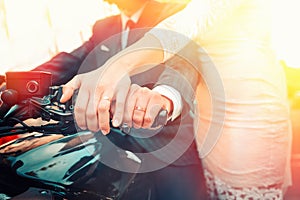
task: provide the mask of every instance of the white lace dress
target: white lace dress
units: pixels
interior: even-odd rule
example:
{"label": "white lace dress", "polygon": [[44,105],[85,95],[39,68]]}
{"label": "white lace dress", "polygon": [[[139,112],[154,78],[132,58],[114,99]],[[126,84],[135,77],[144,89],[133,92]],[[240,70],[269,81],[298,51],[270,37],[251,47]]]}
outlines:
{"label": "white lace dress", "polygon": [[[196,98],[199,111],[196,135],[200,154],[203,160],[208,187],[212,199],[282,199],[286,188],[291,182],[289,161],[290,157],[291,133],[288,104],[286,97],[286,87],[283,69],[278,65],[270,46],[270,13],[267,8],[271,8],[270,0],[192,0],[184,10],[161,23],[154,29],[150,33],[159,39],[165,51],[165,60],[184,46],[191,39],[199,45],[199,56],[202,66],[198,66],[203,79],[196,92]],[[177,32],[188,37],[185,39]]]}

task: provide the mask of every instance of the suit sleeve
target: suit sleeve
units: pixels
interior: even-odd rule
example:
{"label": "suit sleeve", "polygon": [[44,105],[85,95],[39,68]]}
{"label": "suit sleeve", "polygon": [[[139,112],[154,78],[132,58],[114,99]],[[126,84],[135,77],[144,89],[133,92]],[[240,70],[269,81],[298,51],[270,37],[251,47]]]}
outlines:
{"label": "suit sleeve", "polygon": [[201,75],[199,70],[200,66],[200,62],[198,58],[197,51],[198,46],[194,43],[189,43],[178,55],[173,57],[167,61],[166,60],[165,66],[166,66],[164,70],[159,77],[157,82],[155,86],[160,85],[167,85],[174,88],[180,93],[182,98],[188,103],[191,108],[193,108],[193,103],[195,96],[195,92],[198,84],[200,83]]}
{"label": "suit sleeve", "polygon": [[[112,16],[107,18],[100,20],[95,23],[93,27],[93,34],[89,40],[82,45],[76,49],[69,53],[66,52],[62,52],[53,57],[52,59],[47,62],[40,65],[33,69],[33,71],[44,71],[52,73],[52,85],[59,85],[64,84],[74,77],[78,72],[79,68],[90,52],[94,49],[96,45],[100,43],[110,36],[109,34],[104,31],[113,24],[116,20],[117,16]],[[79,73],[87,72],[88,68],[87,70],[83,70]]]}
{"label": "suit sleeve", "polygon": [[53,57],[53,58],[45,63],[42,64],[33,69],[33,71],[43,71],[50,72],[52,75],[52,84],[55,85],[60,85],[66,83],[76,75],[79,68],[84,59],[91,50],[92,46],[92,41],[87,41],[89,42],[86,42],[81,46],[70,53],[62,52]]}

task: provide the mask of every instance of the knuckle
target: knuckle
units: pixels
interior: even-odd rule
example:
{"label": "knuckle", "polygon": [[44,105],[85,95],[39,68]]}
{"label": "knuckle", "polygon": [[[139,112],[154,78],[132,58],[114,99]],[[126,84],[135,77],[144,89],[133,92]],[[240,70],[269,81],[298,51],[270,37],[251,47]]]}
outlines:
{"label": "knuckle", "polygon": [[130,89],[131,89],[135,90],[139,88],[140,86],[136,84],[132,84]]}
{"label": "knuckle", "polygon": [[82,106],[77,106],[75,105],[74,111],[77,113],[84,113],[85,112],[85,108]]}
{"label": "knuckle", "polygon": [[94,120],[96,117],[96,113],[92,112],[87,112],[86,114],[86,118],[89,120]]}
{"label": "knuckle", "polygon": [[145,87],[143,87],[142,90],[144,93],[151,93],[151,90],[149,88]]}
{"label": "knuckle", "polygon": [[105,112],[109,110],[109,106],[105,103],[100,103],[98,107],[98,111],[101,112]]}
{"label": "knuckle", "polygon": [[133,119],[134,124],[142,124],[143,123],[143,119],[140,117],[135,115],[134,114]]}
{"label": "knuckle", "polygon": [[147,125],[151,124],[152,122],[152,118],[149,116],[145,116],[144,120],[144,124]]}
{"label": "knuckle", "polygon": [[80,128],[86,128],[86,123],[83,121],[79,119],[76,119],[75,117],[76,123]]}
{"label": "knuckle", "polygon": [[140,95],[144,95],[148,94],[150,90],[148,88],[144,87],[143,87],[138,90],[140,94]]}
{"label": "knuckle", "polygon": [[104,85],[100,84],[97,84],[95,87],[96,91],[97,90],[103,91],[101,90],[105,89]]}
{"label": "knuckle", "polygon": [[160,100],[162,98],[161,94],[160,94],[157,92],[153,92],[152,95],[154,99]]}

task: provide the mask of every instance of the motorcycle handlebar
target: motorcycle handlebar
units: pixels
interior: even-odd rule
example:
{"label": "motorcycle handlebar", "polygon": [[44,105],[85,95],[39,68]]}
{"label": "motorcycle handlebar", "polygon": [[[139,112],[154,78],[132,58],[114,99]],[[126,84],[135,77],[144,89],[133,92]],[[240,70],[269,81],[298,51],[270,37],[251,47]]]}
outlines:
{"label": "motorcycle handlebar", "polygon": [[[18,103],[18,92],[12,89],[8,89],[2,92],[1,97],[3,102],[0,108],[1,113],[0,116],[0,138],[8,135],[14,135],[36,131],[37,132],[49,133],[53,133],[67,135],[77,133],[76,128],[73,116],[73,105],[71,100],[65,103],[60,103],[60,98],[62,94],[62,86],[49,86],[49,94],[41,98],[39,97],[33,97],[25,99]],[[40,118],[45,121],[55,120],[59,123],[51,123],[41,126],[29,126],[23,122],[31,118]],[[162,109],[155,119],[152,127],[159,127],[165,125],[167,121],[167,111]],[[124,134],[130,134],[131,128],[124,125],[118,128],[114,128],[111,124],[111,129],[116,132]],[[19,123],[22,126],[14,126]]]}

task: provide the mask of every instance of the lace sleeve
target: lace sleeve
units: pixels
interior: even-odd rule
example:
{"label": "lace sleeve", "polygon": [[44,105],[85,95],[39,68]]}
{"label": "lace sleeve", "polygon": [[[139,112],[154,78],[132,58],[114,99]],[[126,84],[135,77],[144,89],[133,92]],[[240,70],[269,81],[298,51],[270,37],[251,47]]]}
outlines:
{"label": "lace sleeve", "polygon": [[168,59],[175,53],[182,49],[189,41],[189,40],[193,40],[199,43],[201,42],[201,37],[212,27],[232,13],[235,9],[239,7],[244,0],[192,0],[185,9],[178,13],[168,18],[159,24],[153,29],[148,33],[153,35],[159,39],[164,50],[164,60]]}

